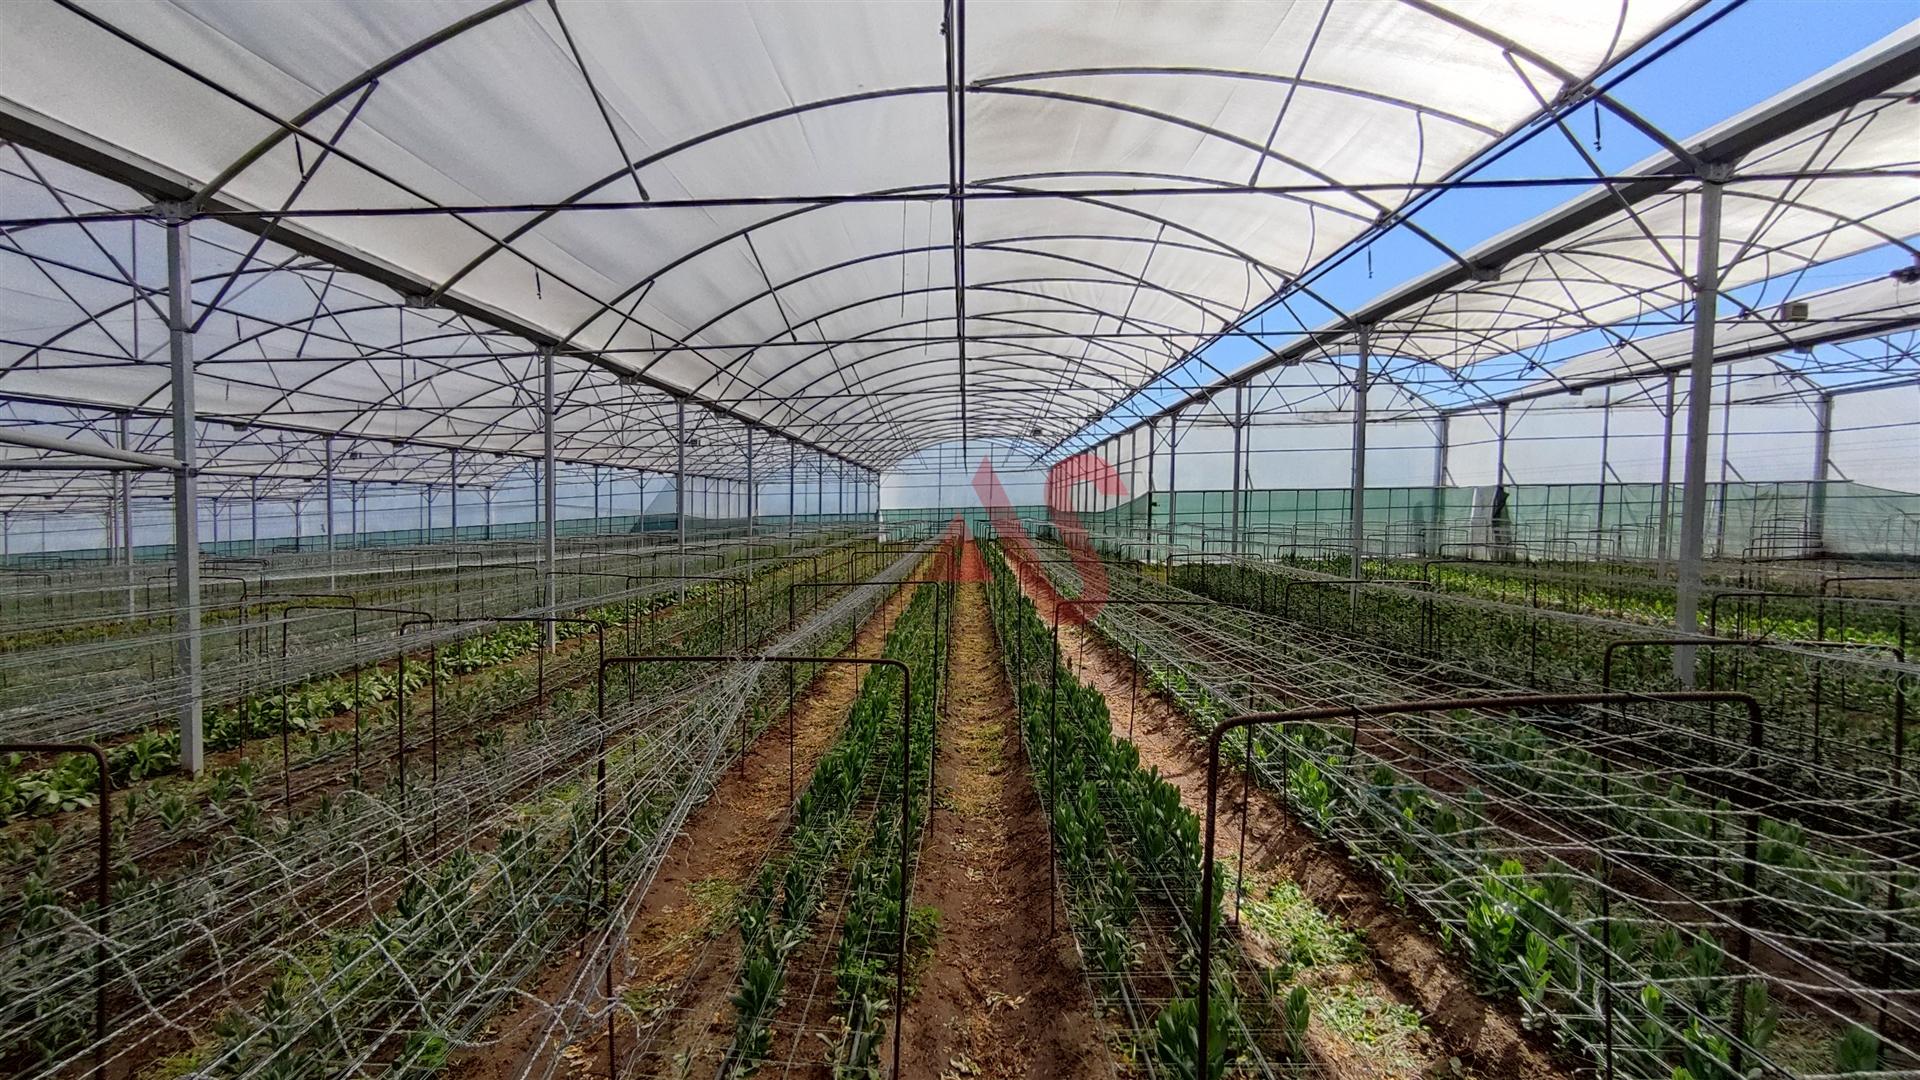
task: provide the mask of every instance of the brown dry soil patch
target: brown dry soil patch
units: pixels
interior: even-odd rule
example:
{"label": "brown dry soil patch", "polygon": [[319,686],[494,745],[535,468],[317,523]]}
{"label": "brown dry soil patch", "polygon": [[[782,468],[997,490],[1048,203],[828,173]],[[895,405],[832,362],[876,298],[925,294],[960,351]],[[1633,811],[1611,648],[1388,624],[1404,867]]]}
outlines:
{"label": "brown dry soil patch", "polygon": [[[930,905],[939,912],[939,937],[906,1011],[902,1073],[910,1078],[977,1077],[1077,1080],[1113,1076],[1113,1068],[1093,1016],[1091,996],[1072,945],[1064,912],[1057,912],[1061,933],[1049,936],[1045,912],[1053,902],[1046,861],[1047,833],[1041,806],[1026,773],[1014,703],[1002,670],[981,584],[959,585],[945,729],[935,771],[936,801],[915,887],[915,905]],[[979,553],[969,545],[965,559],[975,562]]]}
{"label": "brown dry soil patch", "polygon": [[[1456,961],[1414,920],[1385,901],[1376,877],[1307,829],[1272,792],[1255,786],[1250,794],[1250,823],[1224,811],[1217,820],[1215,855],[1223,861],[1238,858],[1245,824],[1247,866],[1294,882],[1316,905],[1365,937],[1380,982],[1403,1003],[1417,1009],[1447,1051],[1480,1076],[1529,1080],[1569,1075],[1523,1030],[1511,1008],[1478,995]],[[1106,696],[1117,736],[1129,736],[1139,749],[1143,764],[1154,766],[1180,790],[1184,806],[1203,815],[1206,795],[1206,745],[1170,700],[1146,690],[1129,657],[1110,647],[1103,638],[1069,622],[1061,625],[1063,659],[1070,670]],[[1052,596],[1027,585],[1042,618],[1052,623]],[[1221,791],[1239,791],[1242,782],[1239,770],[1222,764]]]}
{"label": "brown dry soil patch", "polygon": [[[624,968],[634,974],[614,990],[635,1012],[659,1026],[640,1033],[624,1018],[618,1025],[618,1047],[624,1076],[671,1076],[674,1055],[689,1049],[699,1059],[731,1037],[731,996],[739,960],[737,936],[732,933],[735,897],[787,830],[789,779],[787,725],[775,722],[756,738],[743,761],[728,770],[674,839],[626,935]],[[557,1052],[574,1068],[554,1071],[605,1071],[606,1041],[557,1047],[546,1030],[553,1000],[563,997],[590,961],[585,938],[538,977],[524,1005],[484,1029],[485,1042],[456,1059],[448,1074],[461,1080],[499,1080],[526,1075],[538,1061]],[[867,669],[852,665],[828,665],[795,704],[792,755],[796,793],[804,788],[821,755],[838,736]],[[844,656],[878,656],[887,630],[911,598],[911,590],[900,590],[864,623]]]}

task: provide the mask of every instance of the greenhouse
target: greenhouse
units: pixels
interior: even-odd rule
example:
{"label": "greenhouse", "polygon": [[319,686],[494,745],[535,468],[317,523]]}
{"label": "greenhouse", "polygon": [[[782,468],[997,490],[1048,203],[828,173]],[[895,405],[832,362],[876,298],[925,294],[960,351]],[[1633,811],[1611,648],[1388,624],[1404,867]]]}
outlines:
{"label": "greenhouse", "polygon": [[1920,8],[1893,0],[280,0],[10,0],[0,30],[0,1077],[799,1078],[803,1080],[1708,1080],[1920,1076]]}

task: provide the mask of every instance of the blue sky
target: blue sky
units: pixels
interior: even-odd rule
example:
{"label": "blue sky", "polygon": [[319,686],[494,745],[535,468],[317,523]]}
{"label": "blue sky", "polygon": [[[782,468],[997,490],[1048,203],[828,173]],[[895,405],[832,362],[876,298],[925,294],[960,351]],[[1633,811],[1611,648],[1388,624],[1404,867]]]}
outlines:
{"label": "blue sky", "polygon": [[[1612,88],[1614,98],[1682,141],[1771,97],[1873,45],[1920,14],[1917,0],[1747,0],[1743,4],[1714,1],[1685,21],[1671,36],[1724,12],[1716,22]],[[1579,196],[1581,188],[1552,187],[1452,191],[1432,200],[1413,220],[1447,244],[1462,250]],[[1136,416],[1179,399],[1188,388],[1211,381],[1214,369],[1233,372],[1287,341],[1287,333],[1332,320],[1333,312],[1313,301],[1297,298],[1251,325],[1275,334],[1266,343],[1243,337],[1224,339],[1171,374],[1162,385],[1116,411],[1118,417],[1089,429],[1101,434],[1124,429]],[[1371,244],[1371,257],[1358,256],[1312,278],[1314,291],[1348,310],[1446,262],[1445,256],[1415,234],[1399,228]],[[1476,175],[1486,179],[1589,176],[1590,170],[1557,130],[1547,130],[1519,144]],[[1657,151],[1656,145],[1611,114],[1601,117],[1598,150],[1594,142],[1595,109],[1587,106],[1568,125],[1605,171],[1618,174]],[[1798,293],[1889,272],[1891,253],[1881,249],[1808,273]],[[1599,343],[1582,334],[1557,347],[1555,355],[1568,356]],[[1084,448],[1093,441],[1083,436],[1071,445]]]}

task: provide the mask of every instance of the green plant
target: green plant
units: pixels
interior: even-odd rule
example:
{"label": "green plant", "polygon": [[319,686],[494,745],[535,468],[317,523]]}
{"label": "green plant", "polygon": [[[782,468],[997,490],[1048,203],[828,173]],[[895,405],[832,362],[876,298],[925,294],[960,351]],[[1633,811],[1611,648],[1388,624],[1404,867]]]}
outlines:
{"label": "green plant", "polygon": [[729,1056],[729,1075],[747,1075],[765,1057],[771,1045],[771,1033],[766,1021],[779,996],[780,982],[773,957],[765,952],[754,952],[743,967],[740,986],[731,999],[736,1015],[734,1044]]}
{"label": "green plant", "polygon": [[1307,1054],[1307,1037],[1311,1016],[1311,1006],[1305,986],[1294,986],[1283,1000],[1282,1009],[1283,1028],[1281,1033],[1282,1053],[1291,1061],[1305,1061]]}
{"label": "green plant", "polygon": [[1878,1034],[1858,1024],[1850,1026],[1833,1044],[1833,1072],[1844,1074],[1877,1071],[1880,1066],[1880,1040]]}
{"label": "green plant", "polygon": [[1209,1007],[1207,1061],[1200,1061],[1198,1004],[1191,998],[1178,998],[1170,1002],[1154,1020],[1154,1052],[1157,1060],[1174,1080],[1215,1080],[1226,1075],[1227,1068],[1241,1057],[1237,1015],[1230,999],[1217,994]]}

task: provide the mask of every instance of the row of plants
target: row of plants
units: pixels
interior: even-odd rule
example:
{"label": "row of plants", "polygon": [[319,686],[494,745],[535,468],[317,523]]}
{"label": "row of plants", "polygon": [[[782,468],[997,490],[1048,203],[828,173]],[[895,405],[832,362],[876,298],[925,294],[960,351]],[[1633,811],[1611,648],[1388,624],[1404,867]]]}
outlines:
{"label": "row of plants", "polygon": [[[234,703],[207,708],[202,726],[209,752],[222,752],[285,729],[295,736],[311,735],[354,710],[376,710],[429,685],[427,656],[410,656],[403,677],[397,664],[306,680],[276,693],[250,695]],[[64,754],[42,768],[23,769],[20,755],[0,756],[0,821],[49,815],[90,807],[97,796],[97,761],[89,754]],[[735,591],[719,583],[701,582],[689,588],[684,602],[664,593],[606,604],[571,616],[615,631],[630,621],[672,608],[679,615],[674,628],[684,651],[729,650],[727,619],[733,616]],[[430,672],[434,681],[444,686],[463,676],[514,662],[541,648],[545,628],[533,623],[511,623],[439,648]],[[154,728],[107,748],[111,786],[117,789],[176,770],[180,756],[178,730]],[[784,599],[784,590],[761,588],[750,615],[768,622],[775,601]],[[592,627],[577,621],[557,624],[555,635],[562,642],[594,633]],[[798,572],[770,562],[755,577],[784,579]]]}
{"label": "row of plants", "polygon": [[[390,935],[407,941],[407,927],[375,919],[372,929],[382,962],[366,979],[330,969],[331,982],[312,982],[301,969],[278,971],[278,978],[299,978],[316,986],[293,1004],[306,1015],[294,1023],[256,1011],[233,1011],[253,1022],[238,1039],[222,1032],[225,1045],[210,1061],[241,1061],[248,1075],[262,1072],[246,1055],[265,1053],[270,1064],[301,1061],[282,1033],[288,1027],[342,1054],[339,1018],[351,1017],[362,1031],[363,1060],[379,1060],[385,1073],[430,1075],[448,1062],[449,1049],[496,1008],[539,959],[609,913],[627,883],[642,879],[646,860],[659,856],[664,836],[684,820],[684,791],[702,781],[698,755],[655,752],[655,742],[729,744],[725,717],[705,728],[632,738],[609,753],[609,789],[628,791],[603,822],[595,820],[595,785],[569,781],[535,799],[525,799],[487,858],[502,866],[491,874],[470,872],[472,843],[441,868],[437,879],[453,878],[446,891],[437,886],[425,895],[452,899],[408,916],[426,920],[428,949],[407,955],[407,965],[394,961]],[[733,634],[720,618],[678,633],[688,651],[715,650]],[[762,719],[770,682],[757,682],[745,706]],[[539,874],[521,887],[513,870],[530,864]],[[660,665],[660,671],[690,676],[694,665]],[[545,822],[545,840],[536,843],[536,822]],[[717,634],[705,646],[688,634]],[[345,932],[347,942],[359,942],[365,932]],[[682,803],[682,818],[667,813],[673,803]]]}
{"label": "row of plants", "polygon": [[[1183,590],[1264,614],[1278,615],[1322,631],[1364,639],[1370,645],[1407,658],[1406,672],[1422,670],[1434,657],[1468,672],[1534,686],[1544,691],[1597,689],[1606,683],[1606,646],[1619,640],[1666,635],[1555,612],[1488,601],[1424,595],[1402,589],[1360,589],[1294,586],[1289,596],[1286,585],[1313,581],[1283,568],[1220,563],[1177,563],[1169,583]],[[1862,833],[1881,833],[1890,792],[1903,782],[1892,738],[1905,726],[1904,761],[1920,756],[1920,723],[1898,724],[1897,715],[1915,715],[1920,703],[1920,680],[1849,662],[1849,654],[1838,651],[1823,669],[1803,652],[1741,648],[1703,648],[1700,654],[1701,688],[1722,685],[1752,693],[1768,706],[1761,778],[1788,790],[1867,810],[1855,816]],[[1648,691],[1677,690],[1666,650],[1629,649],[1614,656],[1612,688]],[[1724,737],[1706,728],[1674,729],[1648,737],[1645,748],[1687,762],[1708,754],[1728,755]],[[1920,799],[1905,799],[1906,826],[1920,828]]]}
{"label": "row of plants", "polygon": [[[1439,924],[1444,942],[1462,954],[1485,993],[1516,997],[1530,1026],[1548,1029],[1575,1053],[1600,1061],[1610,1055],[1620,1075],[1659,1080],[1741,1077],[1783,1067],[1856,1069],[1879,1052],[1872,1031],[1810,1015],[1796,1017],[1791,1041],[1779,1038],[1784,1023],[1766,980],[1728,959],[1725,925],[1713,934],[1672,924],[1624,892],[1604,863],[1579,871],[1548,857],[1530,866],[1510,853],[1543,847],[1501,823],[1478,788],[1449,793],[1410,776],[1381,754],[1405,749],[1356,741],[1347,729],[1303,724],[1256,730],[1251,759],[1256,780],[1282,795],[1303,822],[1380,873],[1391,900],[1417,907]],[[1148,679],[1202,729],[1234,711],[1183,673],[1181,658],[1159,654],[1157,638],[1136,643],[1157,668]],[[1540,776],[1513,775],[1510,743],[1492,751],[1492,764],[1530,806],[1553,802],[1554,784],[1581,772],[1564,745],[1542,754]],[[1507,719],[1466,721],[1463,713],[1419,730],[1420,749],[1430,772],[1436,759],[1468,764],[1434,751],[1451,737],[1470,742],[1476,728],[1510,724]],[[1352,686],[1293,687],[1302,700],[1348,700]],[[1598,792],[1582,784],[1583,801],[1568,798],[1560,809],[1591,822]],[[1726,863],[1738,858],[1737,841],[1721,827],[1717,847]],[[1612,1045],[1606,1043],[1607,1013],[1614,1016]]]}
{"label": "row of plants", "polygon": [[[205,635],[203,664],[210,671],[243,669],[266,663],[281,652],[283,626],[274,616],[274,605],[285,602],[284,592],[352,592],[360,604],[421,609],[453,622],[478,610],[516,610],[541,604],[539,578],[535,566],[497,561],[455,573],[442,566],[413,573],[404,565],[389,575],[341,565],[335,573],[322,565],[276,571],[270,580],[264,568],[252,566],[225,574],[209,563],[202,623],[211,631]],[[62,701],[77,692],[97,692],[104,686],[128,686],[131,699],[142,685],[170,675],[176,649],[165,604],[165,580],[155,576],[146,583],[146,607],[130,615],[115,609],[125,590],[114,584],[96,592],[112,601],[96,615],[99,621],[65,627],[74,640],[27,642],[32,650],[0,655],[0,700],[8,709],[35,710],[31,725],[51,734],[76,731],[70,717],[60,715]],[[599,587],[630,573],[653,573],[663,565],[653,555],[616,551],[571,561],[559,580],[564,593],[584,581]],[[308,646],[308,656],[328,660],[326,638],[344,635],[349,624],[345,611],[335,618],[311,612],[291,628],[296,647]],[[150,722],[150,717],[128,710],[111,718],[97,717],[88,730],[113,729],[103,739]],[[719,550],[722,560],[689,562],[689,572],[709,573],[744,561],[745,544]],[[241,609],[235,575],[247,577],[251,602]],[[784,541],[755,545],[760,551],[787,551],[795,545]],[[575,568],[586,570],[591,576],[572,577]],[[261,598],[278,591],[280,600]]]}
{"label": "row of plants", "polygon": [[[487,825],[501,813],[500,795],[523,791],[530,781],[549,793],[537,802],[551,811],[580,794],[576,784],[548,779],[549,769],[593,750],[592,693],[576,689],[555,693],[549,715],[475,741],[480,760],[463,762],[435,798],[405,803],[392,790],[323,795],[313,811],[290,818],[275,817],[252,793],[252,762],[216,771],[206,780],[208,807],[202,816],[171,792],[154,801],[130,795],[116,819],[116,848],[123,852],[120,820],[157,810],[164,828],[174,829],[198,816],[218,837],[166,876],[148,877],[122,855],[116,865],[114,910],[116,999],[148,1000],[138,987],[165,988],[158,1001],[217,973],[229,986],[247,984],[241,960],[269,940],[285,945],[330,924],[330,917],[302,913],[339,911],[371,901],[379,892],[359,879],[371,867],[416,867],[426,819],[443,807],[483,850]],[[90,899],[69,895],[55,883],[54,856],[68,832],[43,822],[33,837],[34,865],[26,871],[24,910],[0,943],[0,975],[11,1014],[0,1025],[19,1036],[0,1052],[0,1061],[52,1063],[88,1036],[91,998],[85,990]],[[351,803],[356,813],[341,819],[338,808]]]}
{"label": "row of plants", "polygon": [[[57,709],[62,699],[83,686],[124,685],[133,688],[171,673],[178,645],[172,634],[173,619],[162,591],[159,610],[146,606],[132,614],[102,610],[95,621],[29,631],[14,653],[0,652],[0,704],[9,709]],[[205,579],[203,665],[209,671],[250,667],[280,654],[282,625],[272,614],[277,601],[256,598],[269,590],[264,580],[254,583],[244,610],[233,581],[222,577]],[[356,577],[350,587],[360,605],[417,608],[453,617],[462,603],[512,608],[539,603],[522,571],[513,576],[435,575],[381,582]],[[324,636],[337,635],[351,624],[344,615],[334,620],[312,612],[291,629],[290,642],[325,649]],[[274,590],[334,592],[324,570],[305,578],[275,578]],[[72,730],[56,716],[48,730]],[[147,605],[157,599],[149,589]]]}
{"label": "row of plants", "polygon": [[[1369,559],[1366,574],[1393,580],[1425,582],[1445,592],[1576,613],[1595,614],[1657,627],[1674,625],[1676,600],[1673,582],[1655,577],[1647,567],[1621,564],[1520,565],[1460,560]],[[1732,580],[1707,580],[1706,591],[1727,593],[1722,629],[1788,639],[1817,639],[1907,647],[1912,626],[1898,605],[1854,602],[1861,598],[1802,591],[1797,595],[1740,596],[1741,591],[1759,590],[1774,594],[1797,592],[1761,574],[1743,574]],[[1290,555],[1273,555],[1272,562],[1338,577],[1347,577],[1351,569],[1350,557]]]}
{"label": "row of plants", "polygon": [[[1179,791],[1153,768],[1143,766],[1132,743],[1114,737],[1104,696],[1062,667],[1051,671],[1052,634],[998,549],[988,548],[989,598],[993,621],[1018,699],[1032,781],[1049,813],[1058,867],[1068,886],[1069,916],[1082,954],[1096,974],[1095,984],[1104,996],[1136,995],[1135,984],[1156,979],[1153,968],[1163,965],[1175,984],[1161,988],[1165,1000],[1139,1038],[1164,1074],[1184,1080],[1219,1077],[1263,1054],[1248,1035],[1249,1019],[1257,1029],[1279,1029],[1279,1056],[1303,1060],[1310,1013],[1304,993],[1276,1008],[1264,994],[1248,1002],[1248,1017],[1234,977],[1234,955],[1219,923],[1227,873],[1218,870],[1201,925],[1201,822],[1182,805]],[[1209,1006],[1207,1060],[1200,1061],[1197,955],[1202,933],[1212,935],[1215,956]],[[1174,926],[1173,940],[1154,942],[1148,925],[1150,912]]]}
{"label": "row of plants", "polygon": [[[389,894],[394,877],[431,872],[432,861],[422,859],[435,800],[401,801],[397,791],[348,789],[291,818],[278,814],[256,786],[254,762],[244,760],[207,777],[205,808],[169,793],[151,801],[133,792],[115,821],[112,974],[116,1015],[130,1007],[164,1004],[176,994],[198,985],[246,986],[268,944],[290,949],[344,915]],[[67,894],[58,884],[58,854],[69,835],[42,821],[16,853],[16,865],[31,854],[22,882],[22,908],[0,942],[1,1029],[14,1034],[0,1050],[0,1060],[26,1074],[36,1065],[51,1066],[92,1037],[90,893]],[[517,746],[501,742],[463,764],[443,800],[460,805],[457,791],[507,794],[526,783],[521,753],[540,745],[560,759],[591,749],[586,697],[577,694],[555,701],[553,721],[522,732]],[[150,873],[123,854],[122,822],[130,824],[152,804],[165,832],[198,829],[210,837],[181,864]]]}
{"label": "row of plants", "polygon": [[340,1068],[375,1067],[387,1075],[426,1076],[440,1069],[463,1033],[498,1006],[519,974],[601,918],[658,843],[668,807],[691,777],[675,756],[649,752],[650,741],[639,738],[608,753],[609,790],[620,794],[602,815],[593,783],[573,775],[494,817],[499,827],[418,871],[404,876],[387,905],[362,924],[328,930],[275,967],[260,999],[222,1014],[207,1039],[170,1064],[217,1076],[307,1075],[317,1058]]}
{"label": "row of plants", "polygon": [[[436,689],[434,708],[446,733],[472,732],[469,738],[454,738],[454,744],[498,742],[500,735],[488,718],[536,700],[534,672],[510,663],[532,648],[542,628],[534,624],[507,623],[496,632],[460,643],[440,653],[442,681]],[[209,776],[194,780],[169,776],[158,787],[130,789],[121,800],[123,814],[116,816],[116,848],[126,858],[145,858],[181,839],[216,832],[232,823],[223,815],[200,813],[218,801],[234,769],[215,765]],[[738,611],[723,594],[697,589],[649,629],[688,652],[732,651]],[[382,703],[366,705],[365,685],[354,729],[322,731],[306,724],[305,749],[311,762],[345,750],[393,719],[397,703],[390,695],[391,681],[375,685]],[[57,762],[70,810],[92,805],[94,795],[94,759],[89,755],[65,755]],[[592,654],[562,652],[546,676],[548,698],[569,693],[567,686],[592,681]],[[626,700],[659,689],[684,676],[683,665],[654,665],[622,672]],[[155,810],[164,829],[141,850],[124,847],[134,823],[153,816]],[[753,607],[755,636],[781,624],[771,605]],[[141,751],[148,741],[160,742],[170,761],[178,738],[162,731],[133,741],[130,750]],[[779,574],[767,575],[775,580],[755,580],[755,593],[769,597],[780,591]],[[592,626],[566,622],[557,629],[563,640],[592,632]],[[425,662],[408,664],[408,685],[417,691],[425,676]],[[94,828],[90,815],[63,824],[63,829],[87,832]],[[356,750],[356,768],[347,778],[354,787],[363,783]],[[603,625],[612,608],[590,614]],[[610,679],[610,690],[617,695],[623,687]],[[238,766],[251,772],[255,765],[243,759]],[[381,765],[390,771],[391,761],[382,756]],[[469,673],[453,680],[455,670]],[[128,751],[113,748],[109,756]]]}
{"label": "row of plants", "polygon": [[[883,1073],[879,1062],[882,1033],[890,1011],[892,982],[904,963],[910,977],[918,958],[929,952],[938,921],[934,909],[911,907],[911,884],[919,862],[919,841],[931,808],[912,796],[930,790],[937,706],[945,673],[940,662],[947,652],[945,637],[950,630],[934,614],[951,614],[949,606],[935,603],[941,586],[921,587],[907,621],[897,627],[890,644],[915,671],[905,717],[889,711],[876,745],[875,812],[869,833],[846,853],[851,864],[833,971],[840,1037],[832,1049],[834,1080],[877,1080]],[[903,909],[908,915],[908,941],[900,942],[897,930]],[[904,763],[897,734],[906,726],[908,748]],[[904,784],[906,820],[902,822],[891,810],[902,802]],[[890,688],[899,681],[896,672],[881,673]],[[907,846],[905,874],[902,865],[902,844]]]}
{"label": "row of plants", "polygon": [[[1920,801],[1890,800],[1884,786],[1858,799],[1823,773],[1810,773],[1803,758],[1787,750],[1762,750],[1758,771],[1740,761],[1743,749],[1727,742],[1746,736],[1743,723],[1715,734],[1713,709],[1661,709],[1656,723],[1621,716],[1608,737],[1672,767],[1644,775],[1612,776],[1598,756],[1582,747],[1582,730],[1574,717],[1532,723],[1525,719],[1460,715],[1422,735],[1423,740],[1439,745],[1511,792],[1552,794],[1559,809],[1574,814],[1600,798],[1603,784],[1614,807],[1604,825],[1647,840],[1642,861],[1705,899],[1724,901],[1752,895],[1764,923],[1806,939],[1816,952],[1829,952],[1818,943],[1841,941],[1867,945],[1842,951],[1836,960],[1869,977],[1882,977],[1890,946],[1910,933],[1916,873],[1900,861],[1901,829],[1920,830]],[[1726,798],[1730,774],[1740,786],[1793,806],[1809,821],[1763,813],[1759,881],[1754,887],[1736,879],[1734,863],[1720,856],[1735,834]],[[1224,586],[1245,576],[1234,569],[1177,572],[1175,579],[1228,602],[1246,601],[1246,592]],[[1542,685],[1549,689],[1596,689],[1576,676]],[[1768,709],[1766,732],[1773,739],[1776,710]],[[1719,780],[1717,786],[1693,779],[1699,775]],[[1764,694],[1764,689],[1746,681],[1742,687]]]}
{"label": "row of plants", "polygon": [[[732,999],[735,1034],[723,1062],[723,1075],[746,1076],[763,1062],[771,1046],[771,1023],[782,998],[790,956],[812,934],[820,899],[831,871],[859,847],[873,841],[852,821],[856,807],[878,799],[880,774],[897,765],[898,716],[900,676],[890,667],[875,667],[863,677],[843,731],[820,758],[807,785],[794,805],[786,851],[763,865],[743,894],[736,913],[741,943],[739,986]],[[940,677],[935,659],[933,590],[920,588],[888,635],[882,655],[907,662],[914,675],[915,708],[928,715],[913,734],[923,743],[931,729],[930,709]],[[856,1062],[872,1052],[871,1041],[849,1048]],[[882,813],[882,829],[891,820]]]}

